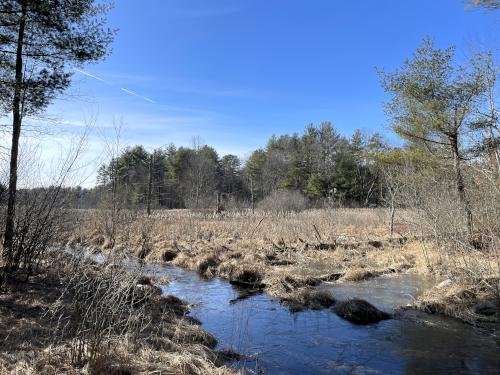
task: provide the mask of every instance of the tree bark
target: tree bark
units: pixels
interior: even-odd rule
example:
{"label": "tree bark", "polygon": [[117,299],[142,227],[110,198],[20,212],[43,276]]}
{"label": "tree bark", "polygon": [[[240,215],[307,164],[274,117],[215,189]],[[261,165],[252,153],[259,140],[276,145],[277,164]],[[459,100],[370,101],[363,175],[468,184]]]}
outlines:
{"label": "tree bark", "polygon": [[394,199],[395,198],[391,197],[391,201],[390,216],[390,236],[391,240],[393,238],[394,228],[395,209],[395,204]]}
{"label": "tree bark", "polygon": [[221,201],[221,195],[220,191],[217,191],[216,194],[216,213],[219,214],[222,212]]}
{"label": "tree bark", "polygon": [[154,151],[151,155],[149,164],[149,168],[148,173],[149,171],[148,180],[148,184],[147,203],[147,216],[151,216],[151,211],[152,191],[153,169],[154,159]]}
{"label": "tree bark", "polygon": [[254,192],[253,178],[254,177],[250,176],[250,184],[251,200],[251,204],[252,214],[256,213],[255,212]]}
{"label": "tree bark", "polygon": [[492,155],[490,155],[492,166],[496,177],[500,177],[500,155],[495,135],[493,129],[497,122],[497,111],[495,107],[495,103],[493,89],[494,88],[490,87],[489,92],[490,116],[490,123],[488,126],[488,131],[489,135],[488,146],[489,150]]}
{"label": "tree bark", "polygon": [[468,235],[471,236],[473,231],[473,222],[472,213],[469,201],[465,190],[465,186],[462,173],[461,167],[461,163],[457,136],[450,137],[450,142],[453,155],[454,168],[455,178],[455,183],[459,198],[461,204],[463,208],[466,222],[467,230]]}
{"label": "tree bark", "polygon": [[494,173],[496,177],[500,176],[500,155],[495,137],[492,126],[488,126],[489,134],[488,146],[490,150],[490,154],[493,154],[490,156],[491,160],[492,168]]}
{"label": "tree bark", "polygon": [[16,203],[18,158],[19,148],[19,142],[21,131],[22,120],[21,105],[21,96],[23,76],[23,51],[26,16],[26,2],[23,1],[19,25],[17,45],[16,58],[15,83],[12,111],[13,115],[12,138],[10,161],[9,182],[9,187],[8,200],[3,249],[3,255],[7,268],[11,267],[14,233],[15,209]]}

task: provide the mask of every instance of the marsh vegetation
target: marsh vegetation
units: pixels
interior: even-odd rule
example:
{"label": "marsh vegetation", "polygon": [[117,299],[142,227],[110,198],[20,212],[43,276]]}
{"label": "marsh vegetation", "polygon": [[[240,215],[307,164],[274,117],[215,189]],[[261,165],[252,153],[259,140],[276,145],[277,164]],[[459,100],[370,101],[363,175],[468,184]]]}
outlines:
{"label": "marsh vegetation", "polygon": [[[413,54],[397,69],[377,71],[386,97],[385,108],[393,135],[357,130],[346,136],[329,121],[307,125],[301,133],[272,135],[262,147],[249,152],[247,158],[221,153],[195,137],[191,146],[125,144],[120,121],[115,121],[103,138],[102,157],[94,169],[95,184],[81,187],[82,160],[94,119],[90,119],[48,171],[22,141],[32,142],[47,129],[41,124],[49,106],[69,88],[74,70],[111,86],[109,82],[79,70],[85,64],[100,61],[109,54],[116,31],[107,27],[108,4],[90,0],[0,0],[0,115],[10,123],[0,128],[0,223],[2,227],[0,273],[0,372],[16,374],[225,374],[275,372],[295,373],[446,372],[497,373],[500,318],[500,123],[498,107],[498,65],[493,51],[476,51],[468,58],[459,58],[455,47],[439,48],[431,38],[424,38]],[[473,4],[494,12],[499,1],[477,1]],[[122,91],[154,104],[158,103],[121,87]]]}

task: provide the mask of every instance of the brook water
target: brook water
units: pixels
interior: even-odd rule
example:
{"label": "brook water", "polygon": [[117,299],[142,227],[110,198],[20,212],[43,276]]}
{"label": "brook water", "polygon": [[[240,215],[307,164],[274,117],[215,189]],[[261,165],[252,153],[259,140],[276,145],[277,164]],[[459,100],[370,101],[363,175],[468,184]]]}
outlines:
{"label": "brook water", "polygon": [[[338,317],[328,309],[317,311],[309,310],[292,313],[276,300],[263,293],[235,301],[242,291],[220,279],[205,280],[195,272],[167,265],[146,265],[144,273],[165,276],[171,281],[168,285],[161,285],[164,294],[172,294],[193,304],[190,315],[201,321],[203,328],[216,336],[219,342],[218,349],[230,349],[246,355],[246,359],[227,364],[237,368],[247,368],[250,373],[287,374],[483,374],[500,374],[500,339],[479,332],[471,326],[446,318],[409,310],[397,318],[366,326],[355,325]],[[324,284],[319,287],[331,290],[338,300],[356,297],[364,299],[384,311],[393,312],[395,308],[407,304],[425,289],[432,287],[435,282],[412,275],[378,277],[367,281],[348,284]],[[99,262],[106,260],[102,255],[92,256]],[[136,268],[137,264],[129,263],[130,268]]]}
{"label": "brook water", "polygon": [[[328,310],[291,313],[276,300],[264,294],[255,295],[247,299],[229,303],[239,295],[239,291],[221,279],[203,280],[196,273],[165,265],[148,265],[145,272],[167,276],[172,282],[162,287],[165,293],[175,295],[195,305],[189,314],[203,322],[203,328],[214,334],[219,341],[218,349],[232,349],[250,356],[232,365],[236,367],[244,367],[257,372],[261,369],[270,374],[305,374],[352,373],[391,374],[396,373],[423,374],[500,374],[500,343],[495,338],[481,334],[471,327],[453,320],[415,312],[407,312],[401,319],[394,319],[368,326],[358,326],[343,320]],[[405,275],[379,278],[370,281],[353,284],[322,285],[322,288],[331,288],[337,298],[358,297],[367,300],[379,308],[390,312],[396,307],[407,303],[425,288],[429,286],[427,281],[411,276]]]}

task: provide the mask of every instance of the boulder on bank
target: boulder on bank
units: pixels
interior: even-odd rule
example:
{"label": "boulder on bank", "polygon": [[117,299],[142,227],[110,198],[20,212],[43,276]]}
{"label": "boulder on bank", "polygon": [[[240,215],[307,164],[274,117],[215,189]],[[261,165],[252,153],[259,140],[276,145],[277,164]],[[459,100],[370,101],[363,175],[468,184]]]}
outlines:
{"label": "boulder on bank", "polygon": [[174,260],[178,255],[179,251],[171,249],[168,249],[163,252],[162,257],[163,262],[170,262]]}
{"label": "boulder on bank", "polygon": [[391,319],[391,315],[378,309],[370,303],[360,299],[352,299],[339,302],[334,305],[333,309],[336,314],[342,318],[356,324],[366,324],[377,323],[383,320]]}

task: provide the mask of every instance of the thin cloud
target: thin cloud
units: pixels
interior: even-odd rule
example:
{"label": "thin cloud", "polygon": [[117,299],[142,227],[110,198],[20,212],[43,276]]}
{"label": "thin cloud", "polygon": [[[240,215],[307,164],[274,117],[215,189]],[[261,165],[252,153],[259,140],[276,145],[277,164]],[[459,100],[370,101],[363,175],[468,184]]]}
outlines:
{"label": "thin cloud", "polygon": [[111,83],[101,78],[84,71],[76,68],[74,68],[74,70],[82,74],[100,81],[105,83],[109,85],[113,85]]}
{"label": "thin cloud", "polygon": [[224,97],[248,97],[254,95],[251,91],[244,89],[232,89],[224,90],[208,89],[200,88],[185,86],[163,86],[163,90],[167,91],[180,93],[185,94],[192,94],[205,96]]}
{"label": "thin cloud", "polygon": [[[74,70],[84,75],[92,78],[107,84],[107,85],[114,86],[113,84],[99,77],[84,71],[80,69],[74,68]],[[125,88],[120,88],[121,90],[129,94],[137,97],[147,101],[154,104],[158,104],[155,101],[147,97],[143,96]]]}
{"label": "thin cloud", "polygon": [[199,81],[194,86],[192,82],[180,79],[178,76],[173,77],[146,75],[119,73],[106,73],[106,78],[111,78],[117,82],[127,82],[127,84],[134,84],[145,87],[149,87],[154,86],[157,90],[160,86],[160,90],[176,93],[215,97],[230,97],[234,98],[253,97],[258,97],[262,99],[263,95],[270,96],[283,96],[283,93],[277,92],[264,92],[261,90],[256,91],[252,89],[234,87],[230,87],[226,89],[219,87],[227,87],[227,84],[223,82],[206,82],[201,87]]}
{"label": "thin cloud", "polygon": [[156,104],[156,102],[155,101],[151,99],[136,93],[130,90],[123,88],[119,88],[123,91],[136,97],[141,98],[151,103]]}

